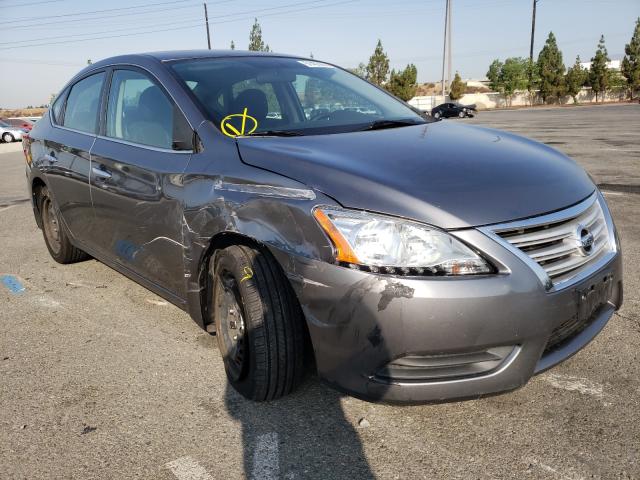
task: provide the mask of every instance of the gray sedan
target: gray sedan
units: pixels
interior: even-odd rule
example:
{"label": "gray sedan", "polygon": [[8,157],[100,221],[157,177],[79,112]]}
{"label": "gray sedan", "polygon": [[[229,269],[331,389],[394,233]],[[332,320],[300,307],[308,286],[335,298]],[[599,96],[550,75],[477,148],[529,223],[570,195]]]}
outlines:
{"label": "gray sedan", "polygon": [[[200,327],[216,335],[230,384],[247,398],[258,401],[272,400],[292,392],[310,367],[333,386],[368,400],[411,403],[476,397],[514,389],[588,345],[623,303],[621,248],[606,201],[587,174],[574,161],[554,149],[511,133],[449,122],[430,121],[379,88],[332,64],[290,56],[236,51],[184,51],[115,57],[90,65],[70,81],[24,141],[28,181],[35,217],[52,258],[63,264],[95,257],[189,312]],[[100,308],[95,298],[88,308]]]}

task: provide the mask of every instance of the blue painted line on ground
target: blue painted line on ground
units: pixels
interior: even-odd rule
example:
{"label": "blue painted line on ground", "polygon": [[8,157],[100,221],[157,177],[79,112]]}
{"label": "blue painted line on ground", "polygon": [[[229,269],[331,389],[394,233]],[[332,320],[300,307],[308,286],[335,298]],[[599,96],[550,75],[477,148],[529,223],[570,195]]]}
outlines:
{"label": "blue painted line on ground", "polygon": [[24,292],[25,288],[18,278],[12,275],[3,275],[1,278],[2,283],[11,293],[16,294],[20,294]]}

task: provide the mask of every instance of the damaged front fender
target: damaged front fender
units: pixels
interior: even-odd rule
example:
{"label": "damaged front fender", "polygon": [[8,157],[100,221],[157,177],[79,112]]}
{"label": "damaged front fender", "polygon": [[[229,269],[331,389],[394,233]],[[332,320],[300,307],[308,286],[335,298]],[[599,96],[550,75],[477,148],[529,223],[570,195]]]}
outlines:
{"label": "damaged front fender", "polygon": [[[203,151],[193,155],[182,179],[184,202],[182,229],[184,249],[184,276],[189,312],[197,323],[204,327],[210,322],[208,311],[207,280],[209,262],[215,250],[236,242],[259,245],[295,256],[327,261],[333,261],[333,247],[313,218],[311,211],[318,203],[335,204],[334,200],[298,182],[275,173],[241,163],[234,140],[222,136],[208,128],[205,121],[199,134],[205,146]],[[285,254],[283,269],[287,270]]]}

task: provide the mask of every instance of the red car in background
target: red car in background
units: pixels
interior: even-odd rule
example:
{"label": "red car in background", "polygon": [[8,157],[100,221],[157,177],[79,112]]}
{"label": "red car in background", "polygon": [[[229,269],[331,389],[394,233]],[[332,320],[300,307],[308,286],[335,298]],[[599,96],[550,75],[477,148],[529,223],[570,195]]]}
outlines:
{"label": "red car in background", "polygon": [[32,121],[20,118],[3,118],[2,121],[8,124],[13,127],[29,131],[33,128],[34,124]]}

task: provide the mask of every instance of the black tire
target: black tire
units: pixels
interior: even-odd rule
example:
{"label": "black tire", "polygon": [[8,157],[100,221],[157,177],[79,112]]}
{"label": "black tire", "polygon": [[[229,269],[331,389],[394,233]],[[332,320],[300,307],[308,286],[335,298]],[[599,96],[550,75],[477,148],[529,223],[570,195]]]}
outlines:
{"label": "black tire", "polygon": [[11,133],[5,132],[2,136],[2,140],[6,143],[11,143],[15,141],[15,139],[13,135]]}
{"label": "black tire", "polygon": [[304,320],[301,310],[291,286],[274,259],[269,254],[243,245],[234,245],[217,252],[210,268],[213,279],[212,309],[216,326],[216,334],[229,382],[242,396],[255,401],[267,401],[276,399],[292,392],[302,379],[305,365]]}
{"label": "black tire", "polygon": [[40,215],[44,240],[50,254],[55,261],[62,264],[67,264],[74,263],[88,259],[89,257],[85,252],[72,245],[67,232],[62,221],[60,221],[59,212],[49,192],[47,187],[43,187],[37,192],[38,208]]}
{"label": "black tire", "polygon": [[458,113],[458,117],[461,118],[465,118],[466,116],[466,115],[465,111],[461,111]]}
{"label": "black tire", "polygon": [[440,112],[436,112],[434,115],[434,118],[438,119],[441,118],[441,114]]}

